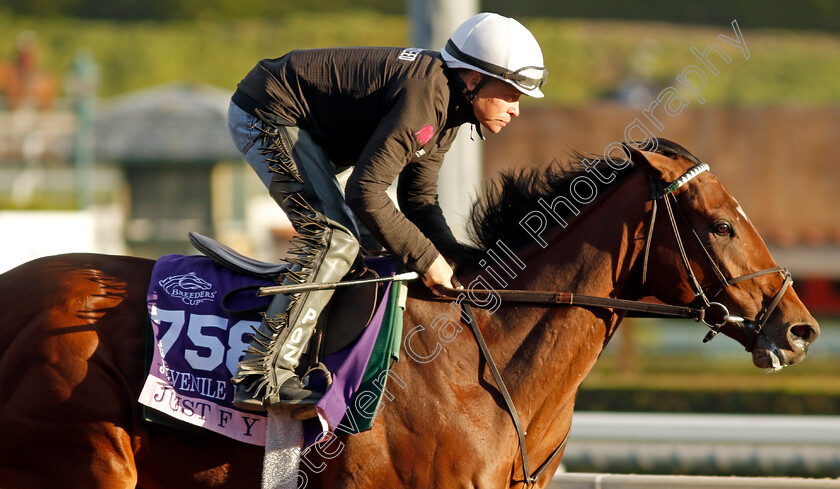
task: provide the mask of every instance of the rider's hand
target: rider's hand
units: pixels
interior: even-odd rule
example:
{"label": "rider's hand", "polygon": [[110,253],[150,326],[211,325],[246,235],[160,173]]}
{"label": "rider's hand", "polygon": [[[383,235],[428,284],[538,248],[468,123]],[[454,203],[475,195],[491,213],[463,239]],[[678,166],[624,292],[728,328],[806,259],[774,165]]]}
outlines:
{"label": "rider's hand", "polygon": [[440,295],[435,289],[435,285],[442,285],[449,288],[454,288],[452,284],[453,270],[442,255],[438,255],[436,259],[422,277],[423,283],[433,291],[436,295]]}

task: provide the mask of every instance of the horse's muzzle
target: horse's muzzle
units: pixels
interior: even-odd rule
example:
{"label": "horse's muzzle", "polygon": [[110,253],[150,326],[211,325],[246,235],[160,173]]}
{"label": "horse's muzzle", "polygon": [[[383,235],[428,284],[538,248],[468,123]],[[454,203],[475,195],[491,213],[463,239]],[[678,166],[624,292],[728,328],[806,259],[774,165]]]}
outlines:
{"label": "horse's muzzle", "polygon": [[751,350],[754,365],[759,368],[778,370],[784,367],[798,363],[806,357],[809,345],[819,336],[819,325],[814,321],[798,323],[788,326],[783,335],[775,335],[766,330],[759,333]]}

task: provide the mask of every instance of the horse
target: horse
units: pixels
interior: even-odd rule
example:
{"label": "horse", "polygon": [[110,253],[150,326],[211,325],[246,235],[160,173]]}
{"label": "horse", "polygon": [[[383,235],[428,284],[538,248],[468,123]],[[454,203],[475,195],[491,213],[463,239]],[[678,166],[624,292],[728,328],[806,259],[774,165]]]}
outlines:
{"label": "horse", "polygon": [[5,95],[10,109],[15,110],[28,104],[40,110],[52,110],[60,93],[60,85],[57,77],[49,73],[35,70],[25,70],[16,65],[0,62],[0,92]]}
{"label": "horse", "polygon": [[[545,487],[560,463],[578,389],[631,307],[621,304],[656,305],[697,312],[712,334],[720,332],[745,346],[757,368],[777,369],[802,361],[820,328],[792,289],[789,274],[775,262],[739,204],[697,158],[674,142],[653,139],[644,144],[623,146],[624,156],[585,157],[576,152],[570,167],[508,173],[478,199],[472,215],[474,243],[461,252],[456,278],[466,288],[452,291],[459,297],[441,298],[415,282],[408,287],[401,353],[372,430],[353,435],[335,433],[303,454],[297,487],[319,488],[430,487]],[[194,432],[143,422],[137,400],[143,381],[147,286],[154,261],[140,258],[89,254],[71,254],[37,259],[0,275],[0,488],[259,488],[263,450],[208,432]],[[605,306],[559,305],[504,296],[517,291],[562,297],[603,298]]]}

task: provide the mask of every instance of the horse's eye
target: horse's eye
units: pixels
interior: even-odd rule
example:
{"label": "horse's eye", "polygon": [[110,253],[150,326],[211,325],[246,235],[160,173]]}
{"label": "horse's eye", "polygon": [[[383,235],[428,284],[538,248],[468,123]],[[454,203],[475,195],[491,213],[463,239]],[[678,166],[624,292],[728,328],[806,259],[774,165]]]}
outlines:
{"label": "horse's eye", "polygon": [[715,234],[722,236],[732,236],[732,226],[727,222],[719,222],[712,225],[712,229]]}

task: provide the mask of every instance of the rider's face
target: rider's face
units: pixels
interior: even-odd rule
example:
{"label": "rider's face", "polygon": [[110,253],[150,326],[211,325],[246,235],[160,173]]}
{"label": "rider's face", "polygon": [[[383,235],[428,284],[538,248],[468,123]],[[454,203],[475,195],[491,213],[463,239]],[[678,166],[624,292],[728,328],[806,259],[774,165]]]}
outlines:
{"label": "rider's face", "polygon": [[[509,84],[490,76],[488,81],[481,87],[478,94],[475,98],[473,104],[474,113],[479,123],[492,133],[497,133],[509,123],[515,117],[519,116],[519,101],[521,94],[516,88]],[[473,71],[466,80],[468,88],[473,89],[478,82],[473,74],[478,75],[478,80],[482,76]]]}

